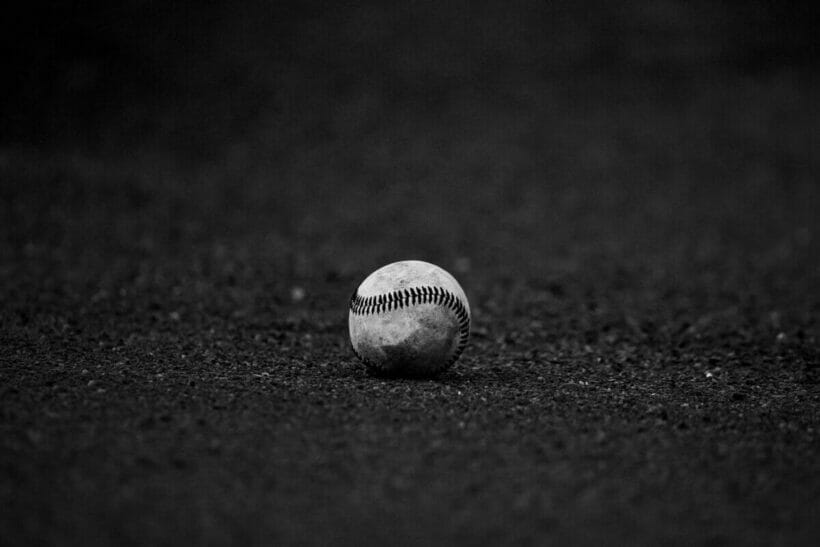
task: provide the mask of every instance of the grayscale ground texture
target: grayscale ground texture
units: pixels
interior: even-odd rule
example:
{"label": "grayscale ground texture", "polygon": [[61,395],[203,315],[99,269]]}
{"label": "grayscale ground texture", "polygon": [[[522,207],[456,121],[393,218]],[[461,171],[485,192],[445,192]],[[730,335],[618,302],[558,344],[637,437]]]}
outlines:
{"label": "grayscale ground texture", "polygon": [[[341,3],[208,3],[206,8],[163,2],[39,3],[0,22],[4,57],[0,134],[0,539],[3,545],[500,545],[815,545],[820,535],[820,217],[817,13],[802,2],[669,2],[548,3],[412,2],[341,7]],[[434,380],[370,377],[352,355],[346,331],[349,295],[367,274],[390,261],[425,259],[451,271],[468,293],[473,313],[472,341],[454,368]]]}

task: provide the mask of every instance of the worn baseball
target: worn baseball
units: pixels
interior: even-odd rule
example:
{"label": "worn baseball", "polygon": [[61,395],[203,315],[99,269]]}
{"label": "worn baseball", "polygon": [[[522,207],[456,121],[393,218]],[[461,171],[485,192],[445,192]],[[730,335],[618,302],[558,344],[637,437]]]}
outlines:
{"label": "worn baseball", "polygon": [[389,375],[414,376],[432,375],[447,370],[459,357],[469,341],[471,313],[465,293],[454,277],[440,267],[423,261],[410,260],[392,263],[373,272],[359,286],[350,298],[349,327],[351,343],[355,353],[371,372]]}

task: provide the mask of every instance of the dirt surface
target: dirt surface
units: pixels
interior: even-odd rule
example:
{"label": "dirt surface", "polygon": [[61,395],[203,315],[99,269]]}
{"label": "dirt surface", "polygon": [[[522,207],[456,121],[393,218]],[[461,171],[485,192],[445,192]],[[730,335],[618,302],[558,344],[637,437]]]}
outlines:
{"label": "dirt surface", "polygon": [[[265,2],[200,10],[135,3],[91,10],[44,8],[18,20],[16,84],[4,99],[0,162],[0,530],[3,545],[352,544],[811,545],[820,537],[820,210],[816,56],[799,3],[777,8],[691,3],[592,5],[568,10],[521,2],[514,10],[415,4],[400,11],[315,4],[273,11]],[[474,321],[471,343],[453,370],[429,381],[373,378],[355,361],[347,337],[347,299],[363,277],[385,263],[410,257],[434,262],[454,273],[469,296]]]}

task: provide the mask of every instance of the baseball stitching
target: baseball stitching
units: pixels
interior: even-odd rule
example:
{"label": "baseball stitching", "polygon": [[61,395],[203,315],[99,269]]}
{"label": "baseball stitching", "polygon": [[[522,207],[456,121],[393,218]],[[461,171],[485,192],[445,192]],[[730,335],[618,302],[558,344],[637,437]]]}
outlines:
{"label": "baseball stitching", "polygon": [[[458,359],[465,348],[469,339],[470,329],[470,319],[465,305],[455,294],[440,287],[424,286],[420,287],[409,288],[384,294],[365,297],[360,296],[357,289],[351,298],[350,305],[350,312],[354,315],[366,315],[379,314],[419,304],[431,304],[443,306],[453,311],[458,321],[459,329],[459,342],[454,353],[447,362],[434,372],[438,372],[449,367]],[[374,369],[380,368],[359,354],[354,348],[354,353],[368,367]]]}

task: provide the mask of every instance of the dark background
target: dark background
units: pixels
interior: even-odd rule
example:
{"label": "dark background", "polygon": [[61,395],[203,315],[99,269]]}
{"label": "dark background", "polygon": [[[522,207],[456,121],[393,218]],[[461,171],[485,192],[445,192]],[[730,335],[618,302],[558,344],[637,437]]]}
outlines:
{"label": "dark background", "polygon": [[[817,9],[800,2],[635,2],[404,3],[400,5],[308,3],[38,2],[4,15],[0,30],[4,64],[0,116],[0,533],[4,544],[411,544],[813,544],[820,536],[820,242]],[[435,262],[454,273],[471,297],[473,341],[454,369],[432,381],[370,378],[352,356],[346,334],[346,299],[366,274],[387,262],[411,257]]]}

